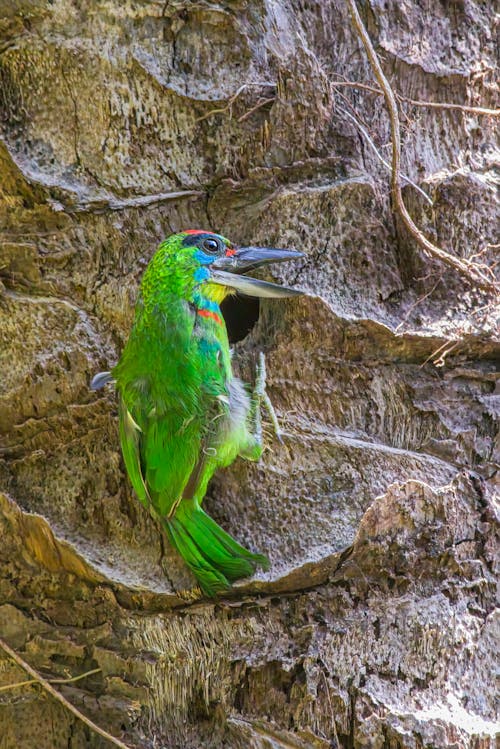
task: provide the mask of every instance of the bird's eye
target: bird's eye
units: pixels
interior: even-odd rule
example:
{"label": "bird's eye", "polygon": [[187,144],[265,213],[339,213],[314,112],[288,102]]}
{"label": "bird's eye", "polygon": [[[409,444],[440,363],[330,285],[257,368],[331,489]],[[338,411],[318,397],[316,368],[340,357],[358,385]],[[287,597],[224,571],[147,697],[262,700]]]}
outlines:
{"label": "bird's eye", "polygon": [[220,249],[219,242],[212,238],[208,238],[203,241],[202,246],[204,250],[211,254],[217,253]]}

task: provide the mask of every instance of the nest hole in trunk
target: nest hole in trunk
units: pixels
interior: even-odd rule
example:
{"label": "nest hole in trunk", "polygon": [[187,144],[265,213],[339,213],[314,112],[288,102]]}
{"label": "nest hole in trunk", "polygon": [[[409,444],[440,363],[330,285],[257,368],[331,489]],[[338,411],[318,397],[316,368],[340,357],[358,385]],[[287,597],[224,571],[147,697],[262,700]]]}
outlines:
{"label": "nest hole in trunk", "polygon": [[229,343],[234,344],[244,339],[251,331],[256,324],[259,318],[260,306],[259,299],[255,297],[232,295],[225,298],[221,305],[221,309],[227,328]]}

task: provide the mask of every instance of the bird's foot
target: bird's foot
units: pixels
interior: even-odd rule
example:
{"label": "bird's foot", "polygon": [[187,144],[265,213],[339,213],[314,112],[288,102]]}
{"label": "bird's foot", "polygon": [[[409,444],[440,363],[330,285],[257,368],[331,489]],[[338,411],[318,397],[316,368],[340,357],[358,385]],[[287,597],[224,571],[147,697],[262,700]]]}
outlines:
{"label": "bird's foot", "polygon": [[282,434],[274,407],[266,390],[266,371],[265,356],[263,352],[260,352],[256,372],[256,381],[253,394],[257,404],[257,410],[260,430],[260,403],[265,406],[270,418],[274,431],[275,435],[279,442],[282,442]]}

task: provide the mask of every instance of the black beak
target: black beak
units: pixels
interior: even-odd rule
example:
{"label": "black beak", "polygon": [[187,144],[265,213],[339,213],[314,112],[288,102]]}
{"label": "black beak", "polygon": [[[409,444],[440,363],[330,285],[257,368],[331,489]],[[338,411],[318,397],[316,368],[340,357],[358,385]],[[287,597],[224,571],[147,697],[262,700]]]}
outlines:
{"label": "black beak", "polygon": [[232,250],[230,254],[219,258],[211,265],[211,278],[212,282],[231,287],[242,293],[252,296],[273,298],[288,297],[299,295],[304,292],[250,277],[238,275],[255,269],[266,264],[294,260],[304,257],[303,253],[292,250],[272,248],[245,247]]}

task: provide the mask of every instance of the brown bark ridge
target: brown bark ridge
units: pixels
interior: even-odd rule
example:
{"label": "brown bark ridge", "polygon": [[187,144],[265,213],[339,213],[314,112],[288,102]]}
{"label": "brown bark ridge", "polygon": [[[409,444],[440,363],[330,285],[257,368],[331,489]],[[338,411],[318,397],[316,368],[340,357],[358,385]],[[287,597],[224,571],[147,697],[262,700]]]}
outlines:
{"label": "brown bark ridge", "polygon": [[[498,456],[498,311],[493,295],[425,254],[391,209],[389,175],[356,120],[385,161],[390,161],[390,126],[382,99],[367,88],[333,87],[334,80],[377,86],[344,0],[189,2],[0,0],[0,528],[0,638],[47,681],[89,675],[53,687],[92,721],[130,747],[285,748],[494,749],[497,728],[493,674],[500,636],[495,603],[495,479]],[[270,555],[271,570],[239,584],[222,600],[206,601],[131,492],[120,457],[114,395],[89,392],[91,375],[115,362],[129,330],[138,281],[155,247],[165,234],[191,227],[217,229],[234,241],[301,248],[307,256],[300,265],[276,268],[275,280],[297,284],[308,293],[297,302],[263,303],[253,329],[235,345],[234,366],[250,382],[258,350],[266,351],[269,390],[285,433],[282,445],[271,441],[259,465],[237,462],[214,479],[206,501],[210,513],[242,543]],[[494,119],[473,109],[494,110],[496,61],[490,4],[373,0],[357,5],[400,109],[402,172],[431,199],[402,180],[404,200],[412,219],[427,238],[453,256],[494,270],[498,205],[494,187]],[[0,749],[97,749],[110,744],[36,683],[0,691]],[[0,653],[0,687],[28,680],[22,668],[4,651]],[[410,100],[464,104],[467,110],[415,106]],[[250,313],[244,300],[231,310],[232,321]]]}

